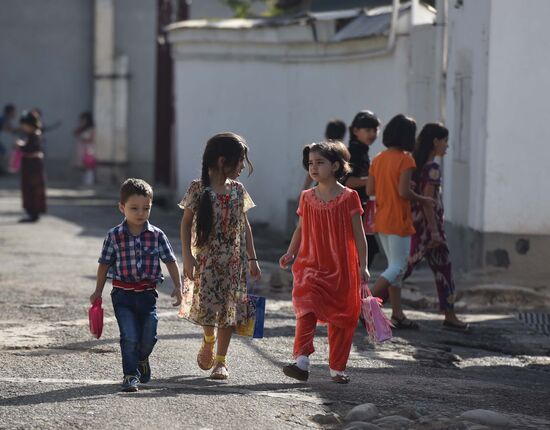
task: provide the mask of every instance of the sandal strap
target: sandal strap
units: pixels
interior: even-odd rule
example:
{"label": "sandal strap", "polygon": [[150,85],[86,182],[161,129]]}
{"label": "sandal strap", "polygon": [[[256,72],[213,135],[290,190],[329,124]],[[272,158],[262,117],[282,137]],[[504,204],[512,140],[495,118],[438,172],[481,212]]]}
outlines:
{"label": "sandal strap", "polygon": [[405,316],[403,318],[399,319],[396,317],[391,316],[391,320],[393,324],[397,327],[410,328],[418,328],[418,324],[415,321],[411,320]]}
{"label": "sandal strap", "polygon": [[209,344],[213,344],[216,342],[216,338],[217,337],[213,336],[213,340],[212,341],[208,341],[204,335],[203,337],[203,343],[207,344],[211,345]]}
{"label": "sandal strap", "polygon": [[[207,342],[203,339],[200,349],[197,355],[197,362],[199,366],[202,370],[207,370],[211,369],[214,364],[215,360],[214,346],[212,342]],[[211,352],[210,352],[209,356],[205,357],[205,348],[212,348]]]}

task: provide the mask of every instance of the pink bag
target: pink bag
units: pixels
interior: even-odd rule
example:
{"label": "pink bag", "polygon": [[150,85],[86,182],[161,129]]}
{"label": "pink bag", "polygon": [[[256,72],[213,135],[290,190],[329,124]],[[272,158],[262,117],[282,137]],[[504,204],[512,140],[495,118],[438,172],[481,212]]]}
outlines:
{"label": "pink bag", "polygon": [[364,228],[365,234],[371,235],[375,234],[374,228],[374,224],[375,212],[376,202],[371,199],[366,203],[364,210]]}
{"label": "pink bag", "polygon": [[16,148],[11,151],[8,170],[12,173],[15,173],[19,171],[21,167],[21,164],[23,156],[23,152],[18,148]]}
{"label": "pink bag", "polygon": [[89,325],[91,334],[98,340],[101,336],[103,327],[103,323],[104,313],[102,307],[102,300],[100,296],[92,305],[89,310]]}
{"label": "pink bag", "polygon": [[368,283],[363,283],[361,286],[361,313],[363,317],[365,326],[369,336],[372,342],[383,342],[392,339],[391,322],[381,309],[382,300],[380,298],[374,297],[368,287]]}

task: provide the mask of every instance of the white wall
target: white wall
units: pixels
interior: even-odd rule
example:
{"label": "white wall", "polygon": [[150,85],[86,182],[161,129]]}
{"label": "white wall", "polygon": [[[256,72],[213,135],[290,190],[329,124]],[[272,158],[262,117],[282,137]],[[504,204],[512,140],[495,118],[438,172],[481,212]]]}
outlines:
{"label": "white wall", "polygon": [[432,24],[414,26],[411,31],[409,63],[408,68],[408,112],[414,115],[419,132],[423,125],[429,122],[434,122],[439,120],[439,90],[440,80],[436,78],[436,73],[440,73],[439,69],[436,69],[436,51],[437,41],[435,36],[437,33]]}
{"label": "white wall", "polygon": [[[60,127],[46,134],[46,165],[59,164],[66,176],[68,161],[73,159],[76,144],[72,132],[78,121],[79,113],[92,109],[93,69],[93,2],[62,0],[56,2],[4,0],[0,7],[0,106],[10,102],[16,105],[19,113],[24,109],[38,107],[43,111],[45,125],[49,125],[59,120],[63,122]],[[50,180],[53,175],[50,169],[48,173]]]}
{"label": "white wall", "polygon": [[545,23],[540,16],[550,16],[550,3],[544,0],[527,1],[520,9],[512,0],[484,0],[476,2],[466,2],[459,8],[449,7],[449,65],[447,79],[447,124],[450,130],[450,149],[444,163],[445,187],[444,195],[447,219],[456,225],[469,227],[484,233],[525,234],[550,234],[550,200],[546,185],[550,180],[548,165],[550,158],[550,129],[547,125],[548,99],[550,92],[550,61],[547,54],[549,38]]}
{"label": "white wall", "polygon": [[[19,111],[38,106],[43,112],[46,126],[60,119],[63,125],[46,134],[46,160],[49,179],[67,179],[73,171],[76,178],[77,169],[70,169],[75,154],[76,142],[72,133],[78,122],[80,112],[93,110],[94,2],[86,0],[58,0],[50,3],[40,0],[2,0],[0,15],[0,107],[9,102],[15,103]],[[116,0],[115,25],[117,53],[129,55],[130,87],[128,124],[130,173],[150,179],[153,173],[153,153],[154,143],[156,3],[149,0]]]}
{"label": "white wall", "polygon": [[152,180],[153,176],[155,135],[154,134],[155,123],[156,65],[156,34],[157,18],[156,3],[148,0],[116,0],[115,20],[116,52],[128,56],[130,77],[129,82],[128,117],[128,159],[129,165],[128,176],[137,176],[147,180]]}
{"label": "white wall", "polygon": [[[200,175],[200,160],[205,142],[213,133],[230,130],[243,135],[247,140],[251,149],[251,158],[256,170],[251,178],[242,178],[258,206],[251,214],[251,219],[269,222],[271,226],[282,231],[286,229],[287,200],[297,198],[306,173],[301,166],[301,150],[304,145],[322,138],[326,121],[335,115],[349,123],[357,111],[367,108],[373,110],[386,122],[397,112],[407,112],[408,38],[399,37],[395,54],[354,61],[293,63],[268,61],[259,54],[265,53],[266,45],[246,46],[247,55],[252,48],[258,51],[257,61],[253,56],[238,60],[231,57],[207,60],[198,58],[197,53],[201,49],[195,41],[190,48],[195,54],[186,58],[186,46],[174,45],[176,54],[177,157],[178,190],[183,193],[191,180]],[[373,156],[383,147],[378,141],[371,150]],[[278,44],[282,52],[290,47]]]}
{"label": "white wall", "polygon": [[484,219],[485,231],[528,234],[550,234],[550,127],[549,122],[550,66],[548,26],[546,18],[550,17],[550,3],[546,0],[532,0],[522,3],[520,8],[513,0],[492,1],[491,10],[488,95],[488,128],[486,162],[486,186]]}
{"label": "white wall", "polygon": [[444,202],[447,220],[458,226],[469,227],[479,231],[485,231],[484,203],[487,191],[485,186],[486,182],[485,146],[487,133],[487,113],[490,15],[491,11],[491,0],[481,0],[476,2],[466,2],[459,8],[449,7],[449,21],[448,26],[449,36],[447,85],[446,124],[450,131],[449,141],[450,147],[447,155],[444,160]]}

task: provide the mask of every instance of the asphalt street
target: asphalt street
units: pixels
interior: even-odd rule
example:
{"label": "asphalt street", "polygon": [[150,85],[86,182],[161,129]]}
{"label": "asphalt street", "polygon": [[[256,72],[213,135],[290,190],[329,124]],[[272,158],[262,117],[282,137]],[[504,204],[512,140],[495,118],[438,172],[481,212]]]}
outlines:
{"label": "asphalt street", "polygon": [[[172,286],[169,277],[159,291],[159,341],[150,360],[154,379],[137,393],[120,393],[121,367],[117,328],[107,290],[104,294],[105,326],[101,339],[95,340],[89,335],[87,316],[88,298],[94,288],[98,254],[106,231],[121,221],[116,205],[116,193],[53,187],[48,190],[49,213],[36,224],[21,224],[20,194],[13,179],[0,178],[0,359],[0,429],[107,428],[258,429],[342,428],[347,413],[355,406],[365,403],[376,404],[380,415],[408,416],[409,424],[378,423],[378,428],[451,428],[478,429],[497,428],[457,418],[464,412],[476,409],[490,410],[509,418],[509,428],[528,429],[550,428],[550,338],[519,321],[515,309],[500,309],[497,313],[483,307],[463,314],[472,326],[472,333],[466,335],[442,330],[440,316],[431,309],[409,309],[408,315],[421,323],[421,331],[394,331],[394,340],[374,347],[358,326],[348,367],[352,382],[348,385],[333,384],[328,375],[326,329],[319,327],[310,381],[304,384],[284,377],[280,368],[290,360],[295,325],[289,288],[273,289],[268,282],[276,268],[274,257],[283,250],[284,242],[258,228],[257,241],[265,277],[258,291],[267,297],[265,338],[256,340],[234,336],[228,355],[230,378],[226,381],[211,381],[195,362],[201,339],[201,329],[178,319],[169,296]],[[165,230],[180,257],[178,233],[179,212],[154,207],[151,222]]]}

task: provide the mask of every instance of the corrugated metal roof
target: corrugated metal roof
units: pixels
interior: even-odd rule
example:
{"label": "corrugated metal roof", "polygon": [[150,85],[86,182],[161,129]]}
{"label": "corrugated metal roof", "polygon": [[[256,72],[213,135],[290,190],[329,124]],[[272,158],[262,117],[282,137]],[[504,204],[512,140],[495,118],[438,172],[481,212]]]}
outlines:
{"label": "corrugated metal roof", "polygon": [[312,0],[311,5],[308,11],[315,12],[322,12],[339,10],[346,9],[370,9],[382,6],[388,6],[392,4],[392,0]]}
{"label": "corrugated metal roof", "polygon": [[331,41],[337,42],[354,39],[372,37],[386,34],[389,30],[391,18],[391,14],[383,14],[371,17],[363,14],[359,16],[351,22],[331,38]]}
{"label": "corrugated metal roof", "polygon": [[[378,4],[378,7],[370,9],[347,10],[333,11],[335,12],[302,13],[289,17],[282,17],[263,19],[233,19],[217,21],[200,20],[192,21],[183,21],[167,27],[171,30],[178,28],[199,28],[208,29],[241,30],[265,27],[281,27],[299,24],[306,24],[310,22],[351,18],[349,23],[330,38],[330,42],[340,42],[349,40],[388,35],[391,23],[392,0],[370,0],[363,2],[371,5]],[[410,9],[411,3],[401,4],[399,15]],[[382,3],[388,3],[388,5],[379,6]]]}
{"label": "corrugated metal roof", "polygon": [[[323,12],[340,10],[351,9],[368,9],[368,10],[384,6],[391,6],[393,1],[394,0],[312,0],[308,11],[316,13],[317,12]],[[419,0],[423,3],[435,7],[435,0]],[[405,3],[410,0],[400,0],[400,3]]]}
{"label": "corrugated metal roof", "polygon": [[[383,8],[375,13],[362,13],[331,38],[331,42],[339,42],[349,40],[372,37],[385,35],[389,33],[391,22],[391,8]],[[400,7],[399,14],[410,8],[410,4],[408,5],[403,5]]]}

